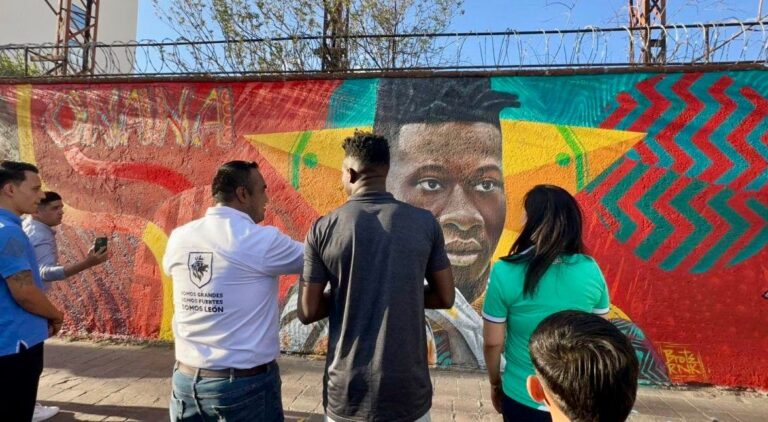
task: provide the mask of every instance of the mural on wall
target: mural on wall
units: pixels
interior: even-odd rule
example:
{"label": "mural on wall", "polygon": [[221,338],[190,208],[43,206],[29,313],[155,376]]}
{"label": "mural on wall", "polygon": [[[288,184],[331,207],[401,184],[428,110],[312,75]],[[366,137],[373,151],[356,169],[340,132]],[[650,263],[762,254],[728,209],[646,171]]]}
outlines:
{"label": "mural on wall", "polygon": [[[768,388],[768,299],[768,98],[768,71],[737,71],[713,73],[633,74],[470,78],[402,78],[226,83],[149,83],[70,85],[0,85],[0,124],[4,143],[18,145],[19,157],[39,165],[46,188],[61,193],[66,204],[64,224],[58,230],[62,260],[80,259],[96,235],[110,235],[111,261],[73,281],[55,284],[50,295],[68,313],[67,330],[144,338],[171,339],[172,285],[158,265],[172,228],[201,216],[211,203],[209,184],[217,166],[231,159],[256,159],[270,188],[267,221],[300,241],[314,220],[346,201],[340,184],[343,138],[358,130],[375,130],[391,139],[393,163],[388,187],[399,199],[431,210],[442,226],[457,283],[457,303],[452,310],[428,312],[431,363],[445,367],[482,365],[482,321],[479,316],[490,263],[507,252],[521,227],[523,194],[537,183],[554,183],[574,193],[584,208],[586,244],[606,274],[613,304],[611,319],[631,340],[641,361],[642,379],[649,382],[696,382]],[[304,327],[296,319],[295,276],[280,279],[281,341],[286,352],[322,353],[327,343],[324,323]]]}

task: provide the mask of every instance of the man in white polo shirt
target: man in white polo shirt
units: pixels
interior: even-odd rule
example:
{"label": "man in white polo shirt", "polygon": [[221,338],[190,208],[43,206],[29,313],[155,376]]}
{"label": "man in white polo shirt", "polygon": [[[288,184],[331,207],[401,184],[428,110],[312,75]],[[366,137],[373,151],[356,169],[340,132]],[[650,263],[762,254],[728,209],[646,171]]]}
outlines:
{"label": "man in white polo shirt", "polygon": [[274,360],[279,356],[278,323],[278,275],[300,273],[303,265],[303,246],[274,227],[257,225],[263,220],[267,201],[266,184],[255,162],[231,161],[219,167],[212,184],[212,193],[217,205],[208,209],[206,215],[174,230],[169,239],[163,262],[164,271],[173,278],[175,316],[173,326],[177,361],[173,376],[173,388],[170,408],[171,420],[228,420],[283,421],[279,368]]}

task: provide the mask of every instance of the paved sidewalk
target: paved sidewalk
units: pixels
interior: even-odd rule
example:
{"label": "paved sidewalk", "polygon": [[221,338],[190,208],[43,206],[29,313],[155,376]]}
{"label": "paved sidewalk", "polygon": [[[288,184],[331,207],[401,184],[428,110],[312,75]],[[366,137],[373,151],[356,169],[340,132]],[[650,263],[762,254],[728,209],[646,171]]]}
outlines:
{"label": "paved sidewalk", "polygon": [[[173,363],[173,349],[169,346],[127,346],[53,340],[46,343],[45,370],[41,379],[38,398],[43,404],[59,406],[63,411],[50,421],[167,421],[170,390],[170,374]],[[759,393],[732,392],[709,388],[682,391],[650,388],[642,388],[631,421],[768,421],[768,395]],[[484,373],[435,370],[432,374],[435,390],[432,413],[432,421],[500,421],[501,417],[495,413],[489,400],[489,391]],[[283,399],[288,421],[322,421],[322,384],[323,362],[292,356],[285,356],[279,361],[283,380]]]}

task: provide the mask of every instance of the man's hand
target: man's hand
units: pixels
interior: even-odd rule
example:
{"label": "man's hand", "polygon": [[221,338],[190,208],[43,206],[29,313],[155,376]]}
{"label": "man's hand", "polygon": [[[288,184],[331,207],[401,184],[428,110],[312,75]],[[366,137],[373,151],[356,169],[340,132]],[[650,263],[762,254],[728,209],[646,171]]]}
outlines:
{"label": "man's hand", "polygon": [[64,267],[65,276],[70,277],[92,267],[102,264],[110,257],[109,248],[104,248],[96,252],[94,245],[89,250],[87,255],[83,260],[76,263],[68,265]]}
{"label": "man's hand", "polygon": [[63,321],[62,319],[49,319],[48,322],[48,331],[49,337],[52,337],[59,333],[62,327]]}
{"label": "man's hand", "polygon": [[501,384],[497,384],[495,385],[491,385],[491,400],[495,410],[501,414],[502,412],[502,404],[501,406],[502,398],[503,393]]}
{"label": "man's hand", "polygon": [[95,250],[95,247],[92,246],[88,252],[87,258],[86,256],[85,261],[90,267],[95,266],[101,264],[106,261],[109,257],[109,253],[108,248],[104,248],[98,251]]}

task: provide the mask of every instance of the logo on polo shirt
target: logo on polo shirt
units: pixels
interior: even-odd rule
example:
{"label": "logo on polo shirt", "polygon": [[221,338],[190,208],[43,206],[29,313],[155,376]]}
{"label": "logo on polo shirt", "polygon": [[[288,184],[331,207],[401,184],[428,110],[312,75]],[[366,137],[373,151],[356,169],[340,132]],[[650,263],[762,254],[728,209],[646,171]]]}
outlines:
{"label": "logo on polo shirt", "polygon": [[210,252],[191,252],[188,258],[189,278],[192,283],[200,289],[211,281],[213,254]]}

